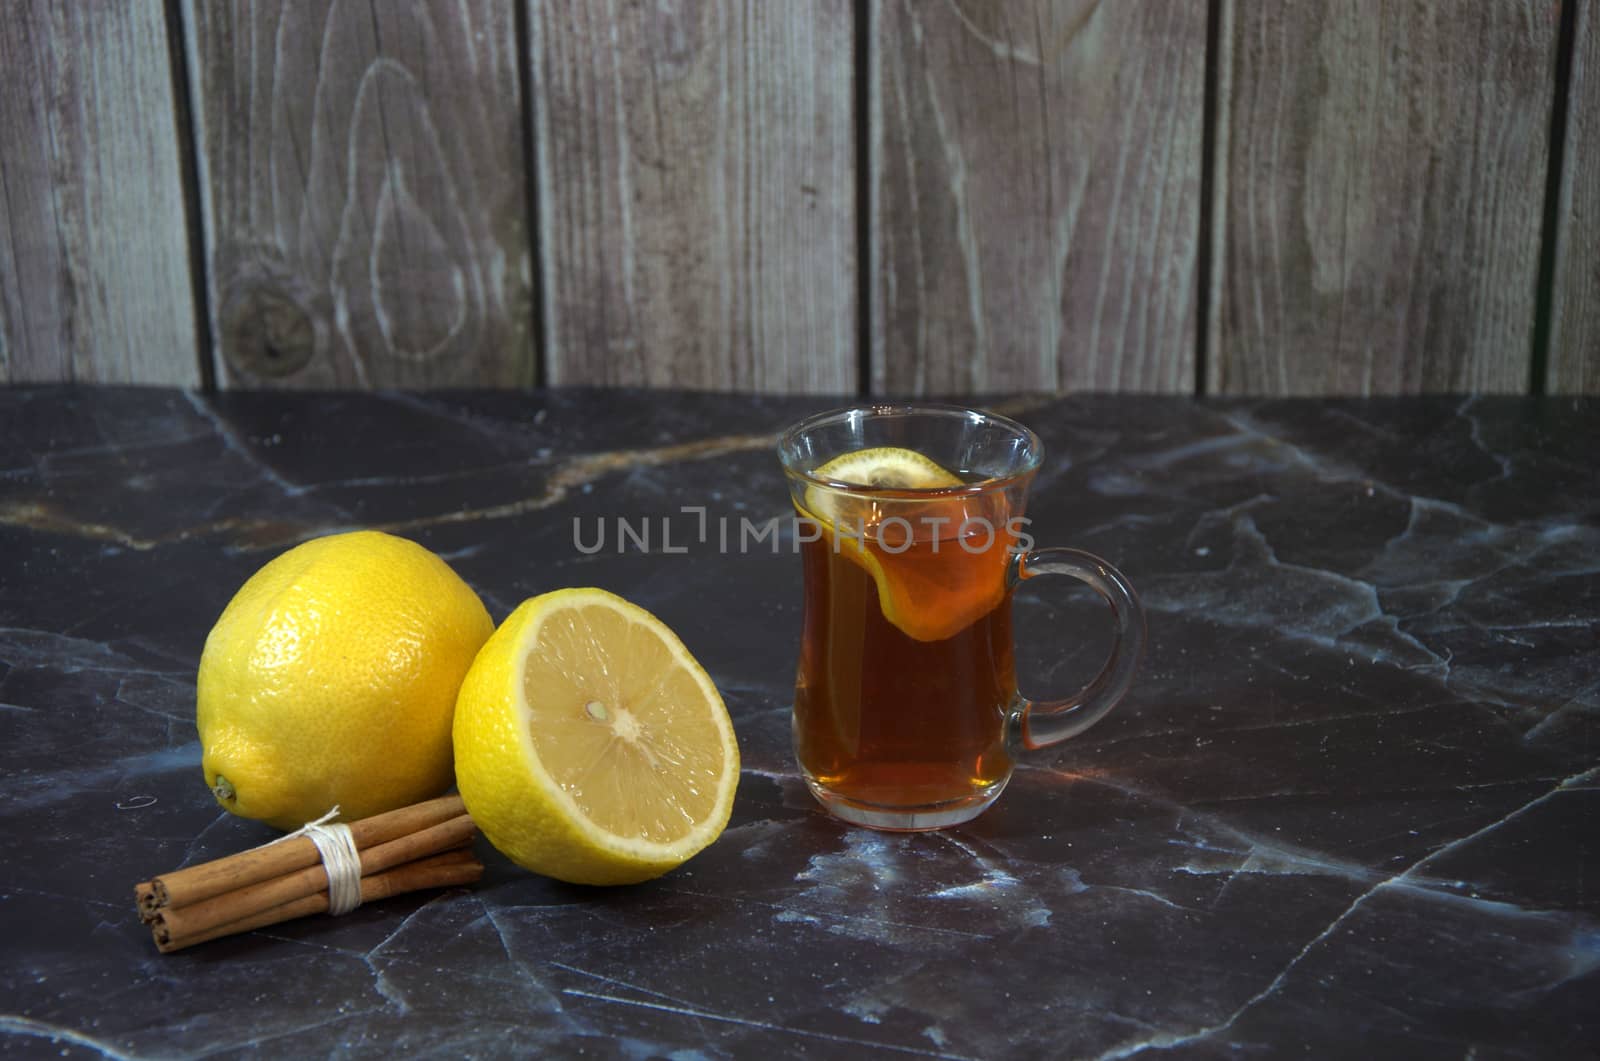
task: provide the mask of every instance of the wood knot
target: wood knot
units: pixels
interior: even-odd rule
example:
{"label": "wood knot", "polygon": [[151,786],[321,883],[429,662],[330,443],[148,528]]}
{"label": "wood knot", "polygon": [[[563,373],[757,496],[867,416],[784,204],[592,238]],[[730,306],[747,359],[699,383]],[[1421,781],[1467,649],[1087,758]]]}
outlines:
{"label": "wood knot", "polygon": [[316,346],[315,325],[310,315],[292,296],[274,287],[253,285],[233,294],[225,305],[222,316],[222,352],[230,364],[239,372],[259,377],[280,378],[291,375],[305,367],[313,357]]}

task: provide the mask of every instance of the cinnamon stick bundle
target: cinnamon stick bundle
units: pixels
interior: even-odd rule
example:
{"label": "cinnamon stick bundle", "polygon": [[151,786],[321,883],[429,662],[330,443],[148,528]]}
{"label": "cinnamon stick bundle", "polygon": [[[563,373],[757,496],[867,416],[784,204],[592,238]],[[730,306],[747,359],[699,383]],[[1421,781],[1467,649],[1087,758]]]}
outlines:
{"label": "cinnamon stick bundle", "polygon": [[[150,925],[158,950],[167,953],[213,939],[329,910],[329,879],[316,846],[308,837],[300,836],[162,875],[134,886],[139,917]],[[349,826],[360,860],[362,903],[416,890],[465,884],[481,878],[483,867],[469,850],[475,828],[459,796],[451,795],[356,821]]]}

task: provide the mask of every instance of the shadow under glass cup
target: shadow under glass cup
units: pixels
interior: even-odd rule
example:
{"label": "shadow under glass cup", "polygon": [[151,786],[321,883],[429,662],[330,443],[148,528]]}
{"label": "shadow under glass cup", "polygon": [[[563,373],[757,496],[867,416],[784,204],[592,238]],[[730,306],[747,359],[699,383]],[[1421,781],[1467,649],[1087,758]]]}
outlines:
{"label": "shadow under glass cup", "polygon": [[[779,452],[798,517],[804,576],[804,618],[793,718],[794,753],[809,788],[831,814],[855,824],[890,830],[929,830],[968,821],[990,806],[1006,786],[1017,752],[1056,743],[1087,729],[1117,704],[1129,686],[1146,638],[1143,612],[1127,580],[1104,560],[1073,549],[1035,549],[1024,512],[1029,486],[1043,458],[1041,442],[1031,430],[1003,416],[957,406],[869,405],[824,413],[795,424],[780,437]],[[1066,574],[1092,586],[1110,606],[1114,625],[1113,650],[1098,676],[1073,697],[1035,702],[1017,694],[1010,599],[1017,583],[1045,574]]]}

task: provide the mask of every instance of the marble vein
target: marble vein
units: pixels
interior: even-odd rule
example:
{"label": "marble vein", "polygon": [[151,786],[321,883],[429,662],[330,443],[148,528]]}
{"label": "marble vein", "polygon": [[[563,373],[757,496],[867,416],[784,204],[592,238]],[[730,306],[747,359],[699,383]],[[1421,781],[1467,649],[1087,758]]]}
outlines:
{"label": "marble vein", "polygon": [[559,969],[618,988],[642,994],[685,1009],[692,1008],[688,1001],[680,997],[650,989],[634,983],[605,975],[561,962],[546,959],[542,964],[550,967]]}
{"label": "marble vein", "polygon": [[[451,509],[405,519],[365,524],[370,528],[404,535],[435,526],[509,519],[550,508],[566,500],[572,491],[616,473],[773,448],[777,434],[754,434],[710,437],[659,446],[576,455],[556,463],[540,493],[494,504]],[[71,536],[110,541],[137,551],[150,551],[166,544],[230,533],[238,547],[247,552],[278,548],[318,535],[351,528],[337,520],[295,525],[272,520],[229,518],[205,522],[156,537],[141,536],[101,522],[79,520],[38,501],[8,501],[0,505],[0,525],[23,526]],[[250,457],[251,463],[289,498],[315,492],[319,486],[291,482],[260,461],[221,418],[198,398],[190,399],[214,421],[228,449]],[[394,485],[392,480],[378,478],[368,485]],[[455,476],[443,476],[438,481],[447,481]]]}
{"label": "marble vein", "polygon": [[85,793],[107,789],[136,780],[143,782],[155,777],[180,771],[198,771],[200,752],[198,742],[190,742],[183,745],[129,755],[102,763],[91,769],[60,769],[11,775],[8,805],[32,811],[81,796]]}
{"label": "marble vein", "polygon": [[712,458],[770,448],[776,443],[776,436],[763,434],[714,437],[650,448],[593,453],[571,458],[557,465],[539,494],[496,504],[444,512],[383,524],[377,528],[396,534],[444,524],[471,523],[512,518],[552,507],[564,501],[574,489],[591,484],[604,477],[619,472]]}
{"label": "marble vein", "polygon": [[[1600,766],[1572,775],[1543,794],[1469,834],[1444,844],[1402,871],[1380,881],[1358,895],[1344,910],[1308,941],[1266,985],[1220,1022],[1186,1033],[1164,1033],[1136,1042],[1122,1045],[1099,1055],[1099,1061],[1114,1061],[1154,1049],[1167,1049],[1209,1039],[1232,1028],[1242,1016],[1275,994],[1290,975],[1312,951],[1329,938],[1376,895],[1385,890],[1407,884],[1416,873],[1430,863],[1480,839],[1574,787],[1600,776]],[[1429,889],[1417,889],[1435,897],[1439,894]]]}
{"label": "marble vein", "polygon": [[772,1023],[755,1019],[636,999],[632,999],[573,988],[563,989],[563,994],[612,1004],[642,1008],[703,1020],[725,1023],[779,1033],[805,1039],[813,1039],[853,1046],[869,1047],[876,1050],[961,1061],[977,1061],[962,1055],[934,1050],[926,1050],[902,1044],[857,1038]]}
{"label": "marble vein", "polygon": [[[1222,886],[1208,905],[1217,909],[1228,890],[1239,876],[1327,876],[1362,885],[1369,895],[1385,885],[1403,885],[1418,897],[1446,902],[1481,902],[1483,913],[1542,913],[1460,894],[1464,881],[1417,876],[1415,872],[1447,851],[1440,847],[1402,873],[1389,874],[1368,864],[1286,844],[1246,830],[1200,808],[1213,801],[1182,802],[1162,793],[1103,776],[1082,777],[1083,782],[1104,785],[1167,809],[1180,818],[1177,828],[1184,833],[1183,839],[1169,838],[1166,843],[1225,858],[1229,864],[1197,864],[1192,860],[1173,865],[1170,871],[1187,876],[1225,878]],[[1561,780],[1543,795],[1446,847],[1462,844],[1514,819],[1558,793],[1571,790],[1600,775],[1600,767]],[[1178,909],[1190,909],[1148,889],[1131,889],[1084,882],[1072,871],[1076,891],[1104,888],[1140,893]],[[1524,778],[1513,781],[1463,786],[1468,791],[1527,785],[1556,778]],[[1420,824],[1431,828],[1479,816],[1471,812]],[[1209,837],[1225,837],[1237,846],[1221,846]],[[1049,771],[1045,768],[1024,764],[1019,769]],[[1386,838],[1380,836],[1368,839],[1369,844]]]}
{"label": "marble vein", "polygon": [[255,448],[248,445],[229,422],[217,413],[203,397],[192,391],[182,391],[185,399],[194,410],[213,427],[218,438],[226,449],[260,474],[263,479],[277,487],[287,496],[296,496],[302,488],[282,475],[272,464],[262,459]]}
{"label": "marble vein", "polygon": [[119,1061],[137,1061],[139,1055],[125,1052],[110,1042],[69,1028],[14,1014],[0,1014],[0,1035],[16,1038],[43,1038],[55,1043],[67,1043],[94,1051],[101,1056]]}
{"label": "marble vein", "polygon": [[186,670],[157,669],[139,666],[129,657],[113,649],[108,643],[45,630],[12,626],[0,626],[0,658],[13,665],[46,666],[68,673],[87,671],[106,672],[125,676],[138,675],[177,679],[185,675]]}
{"label": "marble vein", "polygon": [[1480,419],[1472,411],[1480,400],[1480,396],[1468,396],[1456,410],[1456,415],[1466,421],[1469,427],[1469,436],[1474,445],[1485,455],[1494,461],[1500,470],[1499,479],[1504,480],[1513,476],[1514,470],[1511,459],[1490,449],[1483,439]]}

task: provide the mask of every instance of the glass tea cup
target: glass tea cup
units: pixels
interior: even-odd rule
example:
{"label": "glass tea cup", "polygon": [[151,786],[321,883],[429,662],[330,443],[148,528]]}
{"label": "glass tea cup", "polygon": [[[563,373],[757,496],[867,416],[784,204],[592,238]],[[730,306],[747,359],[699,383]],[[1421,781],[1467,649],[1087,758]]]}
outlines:
{"label": "glass tea cup", "polygon": [[[888,830],[931,830],[971,820],[994,802],[1009,781],[1016,753],[1051,745],[1087,730],[1124,697],[1145,644],[1145,619],[1137,596],[1123,575],[1104,560],[1076,549],[1034,547],[1024,512],[1029,486],[1042,460],[1042,445],[1033,431],[1003,416],[966,408],[922,404],[865,406],[822,413],[790,427],[779,439],[779,454],[797,513],[804,574],[803,632],[793,716],[794,752],[807,785],[829,813],[851,823]],[[1060,700],[1034,701],[1016,692],[1010,599],[1017,583],[1046,575],[1066,575],[1090,585],[1110,606],[1113,622],[1112,651],[1098,675],[1078,693]]]}

